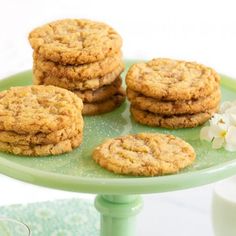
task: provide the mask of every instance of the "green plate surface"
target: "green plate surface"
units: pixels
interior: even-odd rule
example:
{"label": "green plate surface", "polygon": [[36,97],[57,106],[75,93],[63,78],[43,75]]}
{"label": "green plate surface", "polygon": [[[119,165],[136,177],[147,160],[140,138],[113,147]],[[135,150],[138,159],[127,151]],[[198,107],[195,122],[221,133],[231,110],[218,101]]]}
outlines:
{"label": "green plate surface", "polygon": [[[159,128],[152,128],[135,123],[130,116],[129,109],[129,103],[127,102],[118,109],[114,111],[103,115],[90,117],[85,117],[85,126],[83,144],[72,152],[68,154],[38,158],[17,156],[5,153],[0,153],[0,172],[11,177],[34,184],[71,191],[94,193],[125,194],[130,194],[151,193],[169,191],[193,187],[213,182],[230,176],[236,174],[236,152],[227,152],[223,149],[217,150],[212,150],[210,144],[199,140],[199,132],[201,127],[189,129],[170,130]],[[197,158],[193,165],[177,174],[157,177],[137,177],[117,175],[103,169],[94,162],[91,157],[92,150],[105,139],[110,137],[114,137],[131,133],[137,133],[139,132],[153,132],[170,133],[182,138],[191,144],[194,148],[197,154]],[[28,85],[32,83],[32,75],[31,71],[26,71],[9,77],[0,81],[0,90],[4,90],[13,86]],[[222,88],[223,100],[236,100],[236,81],[222,75]],[[131,63],[127,62],[127,69]]]}

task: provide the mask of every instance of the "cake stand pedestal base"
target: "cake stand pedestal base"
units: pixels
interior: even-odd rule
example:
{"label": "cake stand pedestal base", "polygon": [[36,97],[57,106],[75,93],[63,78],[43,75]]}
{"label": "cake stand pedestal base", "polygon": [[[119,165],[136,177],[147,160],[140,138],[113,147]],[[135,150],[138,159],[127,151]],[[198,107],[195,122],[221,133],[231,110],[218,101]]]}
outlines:
{"label": "cake stand pedestal base", "polygon": [[143,202],[141,196],[135,195],[98,195],[95,200],[95,205],[96,209],[100,212],[101,216],[101,225],[100,236],[135,236],[135,230],[136,216],[142,208]]}

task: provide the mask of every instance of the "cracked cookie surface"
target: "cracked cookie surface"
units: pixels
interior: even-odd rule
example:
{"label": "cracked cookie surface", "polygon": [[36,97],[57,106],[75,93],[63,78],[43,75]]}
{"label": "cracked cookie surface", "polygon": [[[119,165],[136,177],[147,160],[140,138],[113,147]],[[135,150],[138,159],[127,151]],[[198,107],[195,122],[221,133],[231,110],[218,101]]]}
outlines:
{"label": "cracked cookie surface", "polygon": [[82,100],[78,96],[67,90],[53,86],[41,86],[33,85],[35,86],[17,87],[13,87],[8,90],[0,92],[0,130],[5,131],[13,131],[22,134],[49,133],[63,129],[70,126],[79,116],[83,107]]}
{"label": "cracked cookie surface", "polygon": [[128,135],[107,140],[96,148],[93,153],[93,159],[101,166],[106,169],[115,173],[121,174],[145,176],[151,176],[175,173],[184,168],[192,164],[196,155],[194,150],[190,144],[179,138],[169,134],[149,133],[139,133],[141,134]]}
{"label": "cracked cookie surface", "polygon": [[45,58],[52,61],[67,64],[73,64],[71,65],[89,63],[101,60],[108,56],[116,53],[122,47],[122,40],[119,34],[111,27],[104,23],[83,19],[63,19],[46,24],[33,30],[29,35],[29,41],[35,52],[41,55]]}
{"label": "cracked cookie surface", "polygon": [[158,58],[160,59],[154,59],[145,63],[138,63],[131,66],[126,76],[126,82],[128,87],[133,90],[141,93],[146,96],[151,97],[162,100],[183,100],[198,99],[201,97],[205,97],[212,93],[217,84],[220,82],[220,78],[218,74],[212,69],[208,67],[192,62],[181,61],[168,59]]}

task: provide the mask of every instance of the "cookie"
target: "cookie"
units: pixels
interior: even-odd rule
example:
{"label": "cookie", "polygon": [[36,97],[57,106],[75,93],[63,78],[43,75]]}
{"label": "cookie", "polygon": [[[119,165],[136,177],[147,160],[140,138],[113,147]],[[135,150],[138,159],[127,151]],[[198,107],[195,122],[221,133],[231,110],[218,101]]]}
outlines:
{"label": "cookie", "polygon": [[51,61],[45,59],[41,56],[36,53],[34,53],[34,67],[38,68],[40,71],[45,72],[50,75],[52,75],[58,77],[75,78],[75,79],[79,78],[81,80],[93,79],[94,78],[101,77],[109,73],[110,73],[119,66],[123,66],[122,57],[121,51],[115,54],[116,55],[109,56],[100,61],[95,62],[86,64],[78,65],[64,65]]}
{"label": "cookie", "polygon": [[82,140],[82,132],[70,139],[67,139],[56,144],[36,145],[18,145],[10,143],[4,142],[0,142],[0,151],[11,153],[17,155],[34,156],[39,156],[58,155],[64,153],[70,152],[73,149],[77,147],[81,144]]}
{"label": "cookie", "polygon": [[112,83],[108,85],[105,85],[101,87],[96,90],[86,90],[82,91],[78,90],[72,90],[72,92],[73,92],[82,99],[82,101],[86,103],[90,103],[101,102],[106,100],[114,95],[122,84],[122,80],[120,77],[117,79]]}
{"label": "cookie", "polygon": [[83,120],[81,115],[80,114],[77,121],[72,123],[69,127],[49,133],[41,133],[39,132],[35,134],[21,134],[11,131],[0,131],[0,142],[4,142],[19,145],[34,145],[38,144],[42,145],[49,144],[56,144],[67,139],[69,139],[77,135],[83,131]]}
{"label": "cookie", "polygon": [[107,100],[102,102],[94,103],[84,103],[84,107],[82,113],[84,115],[96,115],[109,112],[115,109],[121,105],[125,100],[125,93],[123,89],[121,88],[120,88],[115,95],[114,95]]}
{"label": "cookie", "polygon": [[208,96],[213,92],[215,87],[219,84],[220,78],[218,74],[212,69],[196,63],[192,62],[188,62],[168,59],[154,59],[148,62],[144,63],[138,63],[133,65],[129,70],[126,76],[126,82],[128,87],[133,90],[141,93],[148,97],[152,97],[156,99],[163,100],[186,100],[197,99]]}
{"label": "cookie", "polygon": [[167,115],[188,114],[193,114],[203,112],[207,110],[212,109],[218,106],[219,106],[220,101],[221,97],[221,93],[219,88],[216,88],[214,92],[208,96],[199,99],[189,100],[163,101],[142,95],[142,94],[128,88],[127,91],[127,96],[133,106],[141,110],[144,110],[163,115]]}
{"label": "cookie", "polygon": [[89,63],[101,60],[108,56],[113,55],[122,47],[122,40],[118,33],[112,28],[106,24],[84,19],[63,19],[65,20],[60,20],[49,23],[35,29],[29,34],[29,41],[35,52],[41,55],[46,59],[63,64],[73,64],[71,65]]}
{"label": "cookie", "polygon": [[152,113],[148,111],[141,110],[132,106],[131,106],[130,110],[133,117],[135,121],[142,124],[150,126],[154,126],[173,129],[180,128],[189,128],[198,126],[204,123],[210,119],[217,110],[217,108],[207,111],[195,114],[191,114],[173,115],[171,116]]}
{"label": "cookie", "polygon": [[142,176],[154,176],[175,173],[184,168],[192,164],[196,156],[195,152],[191,145],[179,138],[169,134],[149,133],[139,133],[141,134],[128,135],[126,136],[109,139],[95,149],[93,153],[93,158],[99,165],[108,170],[118,174]]}
{"label": "cookie", "polygon": [[24,87],[16,87],[0,92],[0,130],[5,131],[13,131],[22,134],[49,133],[63,129],[70,126],[80,115],[83,107],[82,100],[72,92],[64,89],[52,86],[28,86]]}
{"label": "cookie", "polygon": [[118,78],[123,71],[124,69],[123,64],[120,68],[120,66],[114,70],[110,73],[105,75],[105,76],[87,80],[69,79],[65,77],[61,77],[61,78],[54,76],[52,76],[35,68],[34,69],[33,73],[34,73],[33,83],[39,85],[52,85],[71,90],[86,90],[90,89],[95,90],[105,85],[111,84],[113,82]]}

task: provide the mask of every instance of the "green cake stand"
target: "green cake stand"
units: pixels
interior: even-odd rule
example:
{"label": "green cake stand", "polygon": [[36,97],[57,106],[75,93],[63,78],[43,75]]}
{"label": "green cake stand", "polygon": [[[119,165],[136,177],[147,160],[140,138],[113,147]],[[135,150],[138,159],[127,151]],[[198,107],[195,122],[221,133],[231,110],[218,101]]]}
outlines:
{"label": "green cake stand", "polygon": [[[98,194],[95,201],[95,206],[101,215],[101,223],[100,236],[135,236],[135,217],[142,208],[142,200],[140,194],[157,193],[178,190],[206,184],[234,175],[236,172],[236,153],[227,152],[223,149],[217,150],[212,150],[210,144],[199,140],[199,134],[201,127],[186,129],[170,130],[159,128],[153,128],[137,124],[130,116],[129,109],[129,103],[125,102],[121,107],[112,112],[102,115],[90,117],[85,117],[85,124],[83,144],[72,152],[67,154],[55,156],[41,157],[32,157],[16,156],[4,153],[0,153],[0,172],[8,176],[37,185],[69,191],[89,193],[94,193]],[[193,165],[176,174],[157,177],[139,177],[125,176],[114,174],[100,167],[92,160],[91,155],[94,148],[106,139],[131,133],[138,133],[141,132],[154,132],[169,133],[177,136],[189,142],[194,148],[197,154],[197,158]],[[4,90],[14,86],[23,86],[32,84],[32,71],[27,71],[12,76],[0,81],[0,90]],[[222,75],[222,85],[221,85],[223,100],[236,100],[236,81]],[[126,63],[128,69],[132,61]]]}

